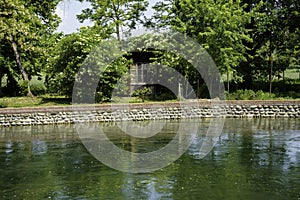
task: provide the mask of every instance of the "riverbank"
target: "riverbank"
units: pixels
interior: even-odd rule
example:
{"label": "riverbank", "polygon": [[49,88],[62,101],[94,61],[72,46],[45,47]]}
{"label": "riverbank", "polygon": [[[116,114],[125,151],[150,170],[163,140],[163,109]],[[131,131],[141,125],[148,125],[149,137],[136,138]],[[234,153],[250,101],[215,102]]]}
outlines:
{"label": "riverbank", "polygon": [[19,108],[0,108],[0,126],[25,126],[36,125],[59,124],[69,124],[79,122],[101,122],[124,121],[135,120],[133,121],[172,119],[197,118],[210,118],[217,117],[240,118],[300,118],[300,100],[292,100],[278,101],[274,100],[260,101],[224,101],[201,100],[197,101],[176,102],[154,103],[115,104],[99,104],[93,106],[89,105],[85,106],[59,106],[41,107]]}

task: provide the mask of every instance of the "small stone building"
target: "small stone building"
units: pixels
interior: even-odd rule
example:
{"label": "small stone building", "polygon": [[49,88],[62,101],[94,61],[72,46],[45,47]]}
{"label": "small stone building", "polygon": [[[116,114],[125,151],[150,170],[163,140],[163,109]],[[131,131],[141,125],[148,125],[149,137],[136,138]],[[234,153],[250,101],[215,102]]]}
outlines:
{"label": "small stone building", "polygon": [[158,73],[159,67],[159,65],[155,65],[151,59],[152,57],[153,59],[154,55],[152,52],[131,52],[130,58],[132,58],[133,62],[133,66],[132,64],[129,70],[129,72],[131,77],[130,84],[131,91],[135,90],[141,87],[146,86],[152,88],[153,92],[155,92],[155,84],[153,84],[153,80],[154,80]]}

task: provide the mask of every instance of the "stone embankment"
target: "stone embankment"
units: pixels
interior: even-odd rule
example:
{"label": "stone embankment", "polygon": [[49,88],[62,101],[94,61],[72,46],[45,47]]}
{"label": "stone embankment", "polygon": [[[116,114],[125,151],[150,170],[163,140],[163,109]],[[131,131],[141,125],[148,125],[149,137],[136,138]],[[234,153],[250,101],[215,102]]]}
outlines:
{"label": "stone embankment", "polygon": [[0,109],[0,126],[25,126],[36,125],[59,124],[67,124],[79,122],[101,122],[124,121],[134,120],[135,121],[149,120],[172,119],[197,118],[227,117],[230,118],[300,118],[300,101],[224,101],[214,101],[204,100],[202,101],[195,101],[179,103],[159,103],[137,104],[119,104],[107,105],[85,106],[44,107],[38,108],[10,108]]}

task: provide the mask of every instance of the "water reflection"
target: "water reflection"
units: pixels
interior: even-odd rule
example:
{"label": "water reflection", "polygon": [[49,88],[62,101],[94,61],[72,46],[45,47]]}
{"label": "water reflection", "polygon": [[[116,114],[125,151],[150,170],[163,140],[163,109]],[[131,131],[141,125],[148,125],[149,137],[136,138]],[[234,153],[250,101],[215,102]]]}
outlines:
{"label": "water reflection", "polygon": [[[204,141],[209,121],[205,120],[198,121],[201,124],[197,138],[185,154],[177,161],[165,168],[151,173],[130,174],[117,171],[105,166],[90,155],[78,138],[73,125],[0,128],[0,196],[4,199],[130,199],[300,199],[300,119],[227,119],[223,132],[213,150],[203,159],[199,158],[199,144]],[[129,150],[150,151],[161,147],[170,141],[177,126],[174,121],[166,127],[162,133],[147,140],[136,139],[134,142],[128,135],[123,134],[111,124],[103,124],[110,140],[120,147]]]}

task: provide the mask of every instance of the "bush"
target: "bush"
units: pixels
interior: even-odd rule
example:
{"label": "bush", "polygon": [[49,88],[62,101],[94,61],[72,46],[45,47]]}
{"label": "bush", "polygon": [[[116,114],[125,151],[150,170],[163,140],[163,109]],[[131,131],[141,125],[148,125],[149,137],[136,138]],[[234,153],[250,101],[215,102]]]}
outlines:
{"label": "bush", "polygon": [[260,90],[256,92],[256,99],[258,100],[262,100],[275,99],[276,97],[276,95],[275,94],[271,94],[267,92],[262,92],[264,91]]}
{"label": "bush", "polygon": [[132,95],[133,97],[137,97],[142,100],[143,103],[145,99],[150,98],[148,97],[152,94],[152,90],[148,87],[144,87],[142,88],[137,90],[136,89]]}
{"label": "bush", "polygon": [[8,107],[8,103],[6,102],[0,102],[0,108],[4,108]]}
{"label": "bush", "polygon": [[260,90],[256,92],[252,90],[247,90],[248,89],[244,90],[238,90],[234,92],[229,94],[227,92],[227,99],[234,100],[265,100],[277,98],[275,94],[271,94],[266,92],[264,92],[261,90]]}
{"label": "bush", "polygon": [[34,83],[30,83],[30,88],[32,93],[37,96],[40,95],[42,95],[46,93],[46,88],[43,82],[32,82]]}
{"label": "bush", "polygon": [[287,92],[286,96],[290,98],[295,99],[300,98],[300,93],[298,92],[292,91],[288,91],[290,92]]}
{"label": "bush", "polygon": [[111,99],[106,95],[105,95],[101,92],[96,92],[95,98],[95,102],[98,103],[110,102]]}
{"label": "bush", "polygon": [[172,93],[162,93],[157,95],[153,98],[153,99],[157,101],[161,101],[172,100],[177,99],[176,95]]}
{"label": "bush", "polygon": [[[38,77],[34,76],[36,77],[31,78],[33,79],[29,82],[30,86],[30,89],[33,95],[38,96],[38,95],[42,95],[46,93],[46,88],[43,80],[42,80]],[[21,80],[18,82],[20,89],[20,95],[22,96],[26,96],[27,92],[27,88],[28,82],[23,80]]]}
{"label": "bush", "polygon": [[19,80],[18,86],[19,84],[20,92],[21,97],[22,96],[26,96],[27,94],[28,81],[21,80],[20,82]]}

